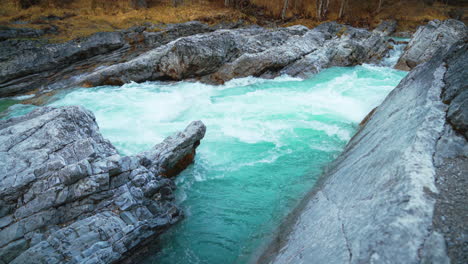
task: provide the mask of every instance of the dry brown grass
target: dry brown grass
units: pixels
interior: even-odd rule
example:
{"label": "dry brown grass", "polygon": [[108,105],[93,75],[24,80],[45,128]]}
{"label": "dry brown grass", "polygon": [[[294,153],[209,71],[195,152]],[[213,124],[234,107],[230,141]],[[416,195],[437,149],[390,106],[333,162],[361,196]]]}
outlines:
{"label": "dry brown grass", "polygon": [[[388,19],[395,19],[399,21],[398,31],[415,31],[418,26],[434,19],[444,20],[449,18],[448,13],[450,9],[455,8],[452,6],[447,6],[438,2],[435,3],[431,6],[425,4],[421,1],[386,1],[381,11],[376,13],[378,1],[366,1],[351,1],[347,8],[347,15],[340,22],[362,27],[374,27],[383,20]],[[288,21],[285,25],[303,24],[309,27],[313,27],[321,23],[328,21],[338,21],[339,0],[330,0],[329,12],[325,21],[316,21],[316,10],[315,1],[307,0],[290,0],[290,4],[287,13],[288,17],[296,17],[292,21]],[[280,16],[282,5],[274,0],[250,0],[254,3],[265,8],[268,15],[273,16]]]}
{"label": "dry brown grass", "polygon": [[[40,28],[45,26],[41,22],[41,18],[52,15],[61,17],[70,16],[65,19],[47,22],[59,28],[60,34],[47,36],[51,42],[64,41],[76,38],[90,35],[97,32],[112,31],[127,28],[148,22],[153,24],[162,23],[178,23],[195,20],[199,20],[210,24],[214,24],[223,21],[235,21],[242,19],[255,23],[255,19],[235,10],[227,8],[219,4],[208,1],[198,1],[198,3],[189,4],[185,4],[176,8],[167,3],[163,3],[154,5],[147,9],[136,10],[124,5],[116,5],[111,7],[99,6],[91,8],[91,0],[82,0],[76,1],[71,5],[66,7],[46,6],[42,5],[33,7],[26,9],[21,9],[14,5],[11,1],[5,0],[0,0],[2,11],[0,11],[0,25],[5,25],[19,27],[29,27]],[[15,21],[27,21],[32,23],[22,24],[10,24]]]}
{"label": "dry brown grass", "polygon": [[[178,7],[172,7],[168,0],[153,1],[149,8],[137,10],[130,8],[128,0],[73,0],[71,4],[58,6],[54,4],[55,0],[43,0],[43,4],[26,9],[21,9],[14,4],[15,0],[0,0],[0,25],[41,28],[47,26],[41,22],[41,18],[52,15],[61,17],[70,16],[65,19],[47,22],[58,27],[61,34],[46,36],[50,41],[59,42],[90,35],[97,32],[112,31],[142,24],[146,22],[155,23],[179,23],[194,20],[198,20],[211,24],[242,19],[250,23],[256,23],[265,18],[260,18],[254,13],[245,14],[240,11],[223,7],[223,1],[207,0],[191,0],[189,4],[185,4]],[[348,14],[341,22],[363,27],[373,27],[385,19],[395,19],[399,21],[399,31],[414,31],[417,26],[434,19],[447,19],[450,7],[437,3],[432,6],[425,5],[418,1],[397,1],[393,4],[384,6],[380,13],[375,13],[377,1],[353,1],[354,4],[348,7]],[[288,10],[288,21],[281,26],[287,26],[299,24],[312,27],[324,22],[315,19],[315,1],[292,0]],[[277,0],[251,0],[254,4],[264,7],[264,17],[278,17],[282,7]],[[338,20],[338,0],[331,0],[330,6],[326,21]],[[26,24],[10,24],[15,21],[26,21],[31,22]]]}

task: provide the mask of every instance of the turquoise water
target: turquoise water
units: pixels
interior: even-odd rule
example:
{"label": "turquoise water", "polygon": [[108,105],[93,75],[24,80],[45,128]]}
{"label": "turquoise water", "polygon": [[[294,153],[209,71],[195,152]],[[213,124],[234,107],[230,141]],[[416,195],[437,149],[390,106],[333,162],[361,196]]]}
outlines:
{"label": "turquoise water", "polygon": [[[355,132],[359,123],[372,109],[378,105],[406,74],[386,67],[365,65],[350,68],[330,68],[307,80],[284,77],[268,80],[253,78],[244,78],[231,81],[222,86],[214,86],[191,82],[127,84],[121,87],[108,86],[89,89],[79,89],[61,95],[52,105],[82,105],[93,111],[103,134],[125,155],[135,154],[151,147],[169,135],[184,128],[193,120],[202,120],[208,127],[206,136],[198,150],[195,163],[177,177],[177,198],[187,217],[162,235],[153,255],[143,263],[245,263],[262,243],[268,240],[283,218],[313,185],[324,167],[337,156]],[[9,115],[22,114],[32,107],[18,105]]]}

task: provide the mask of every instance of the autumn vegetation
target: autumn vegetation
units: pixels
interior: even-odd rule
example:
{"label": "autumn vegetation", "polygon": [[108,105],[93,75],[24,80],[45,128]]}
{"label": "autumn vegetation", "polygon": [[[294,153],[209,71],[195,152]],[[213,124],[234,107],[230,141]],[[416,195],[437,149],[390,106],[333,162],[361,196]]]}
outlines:
{"label": "autumn vegetation", "polygon": [[[178,23],[193,20],[197,20],[211,24],[241,20],[248,24],[259,24],[263,26],[287,26],[297,24],[301,24],[312,27],[324,22],[335,20],[355,26],[372,28],[383,19],[394,19],[399,21],[399,31],[414,31],[417,26],[433,19],[445,19],[451,17],[465,20],[467,8],[466,0],[0,0],[0,25],[5,25],[19,27],[29,26],[38,28],[53,25],[60,29],[60,34],[48,37],[53,40],[60,41],[91,34],[95,32],[116,30],[146,23]],[[44,19],[53,17],[61,19]]]}

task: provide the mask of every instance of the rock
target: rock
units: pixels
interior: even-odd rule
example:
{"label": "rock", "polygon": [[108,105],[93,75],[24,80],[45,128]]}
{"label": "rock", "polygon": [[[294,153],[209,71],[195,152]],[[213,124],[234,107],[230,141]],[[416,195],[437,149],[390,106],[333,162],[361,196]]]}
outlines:
{"label": "rock", "polygon": [[95,34],[88,38],[73,41],[61,44],[45,44],[40,45],[40,42],[34,41],[19,41],[11,40],[2,42],[3,49],[0,52],[0,96],[5,96],[12,95],[25,88],[21,85],[18,88],[17,80],[26,78],[32,75],[36,77],[44,72],[57,70],[70,65],[75,62],[85,60],[95,56],[105,54],[109,52],[123,47],[125,43],[121,32],[103,32]]}
{"label": "rock", "polygon": [[[385,55],[388,50],[386,39],[379,33],[371,33],[365,30],[342,26],[336,23],[325,23],[312,30],[302,26],[296,26],[272,30],[256,27],[228,30],[223,30],[181,38],[152,50],[132,60],[100,70],[82,78],[77,84],[88,87],[109,84],[124,84],[132,81],[137,82],[160,80],[180,80],[192,78],[199,78],[203,81],[213,83],[223,83],[233,78],[252,76],[273,77],[282,74],[297,75],[304,72],[313,73],[322,68],[338,65],[343,66],[349,66],[377,60]],[[301,61],[298,66],[287,67],[294,64]],[[314,64],[318,59],[320,68]],[[307,60],[301,60],[309,55]]]}
{"label": "rock", "polygon": [[206,128],[201,121],[191,123],[184,131],[168,138],[149,151],[133,156],[120,156],[110,142],[102,137],[92,113],[80,107],[72,106],[58,108],[42,107],[24,116],[0,121],[0,263],[28,263],[32,259],[38,263],[111,263],[123,259],[143,242],[159,234],[181,218],[182,214],[175,203],[173,192],[176,185],[165,176],[174,176],[192,163],[195,150],[204,136]]}
{"label": "rock", "polygon": [[428,23],[427,25],[419,27],[417,31],[413,36],[405,51],[398,62],[395,68],[402,70],[410,70],[422,63],[427,61],[433,57],[439,49],[447,49],[456,42],[462,40],[468,40],[468,31],[464,23],[457,20],[449,19],[444,21],[435,20]]}
{"label": "rock", "polygon": [[[298,60],[282,69],[279,73],[294,76],[306,77],[319,72],[323,69],[335,66],[352,66],[361,64],[365,62],[377,62],[384,56],[388,50],[387,40],[383,39],[383,34],[379,32],[375,32],[371,33],[365,30],[342,26],[341,28],[333,29],[330,37],[334,35],[341,35],[338,37],[334,37],[322,44],[318,43],[320,47],[307,54]],[[318,32],[329,32],[329,30],[321,31]]]}
{"label": "rock", "polygon": [[6,27],[2,26],[4,27],[0,27],[0,41],[3,41],[8,39],[19,38],[37,38],[45,34],[45,31],[40,29],[28,28],[18,28]]}
{"label": "rock", "polygon": [[236,25],[224,25],[227,29],[220,29],[223,25],[212,28],[199,22],[184,23],[164,26],[146,25],[117,32],[99,33],[89,37],[60,44],[46,44],[36,41],[9,40],[2,42],[3,49],[0,50],[0,96],[10,96],[37,90],[41,93],[47,93],[56,89],[79,86],[88,87],[102,85],[121,85],[132,81],[137,82],[160,80],[182,80],[196,78],[209,83],[223,83],[233,78],[243,77],[252,75],[270,78],[283,74],[307,76],[329,66],[350,66],[378,60],[386,55],[388,47],[384,31],[390,28],[391,22],[381,31],[371,32],[334,23],[325,23],[311,30],[303,26],[294,26],[285,28],[267,29],[256,26],[240,28]]}
{"label": "rock", "polygon": [[397,21],[395,20],[384,20],[372,31],[380,34],[384,36],[388,36],[392,34],[396,31],[397,25]]}
{"label": "rock", "polygon": [[409,38],[411,38],[413,34],[411,32],[405,31],[400,31],[402,32],[397,32],[391,35],[394,37],[405,38],[411,39]]}
{"label": "rock", "polygon": [[466,84],[467,68],[460,65],[468,65],[468,44],[459,41],[447,50],[441,50],[430,60],[412,70],[371,115],[348,144],[343,152],[319,180],[314,188],[288,218],[272,241],[269,247],[259,259],[258,263],[464,263],[468,260],[466,221],[468,189],[468,143],[460,126],[464,127],[467,123],[465,118],[458,118],[456,125],[450,115],[450,108],[463,109],[458,98],[468,91]]}
{"label": "rock", "polygon": [[139,27],[121,31],[97,33],[89,37],[73,40],[66,43],[54,44],[48,44],[41,41],[10,39],[0,43],[0,97],[11,96],[36,90],[47,92],[51,90],[72,86],[79,79],[82,74],[93,71],[97,68],[130,60],[148,50],[156,48],[178,38],[189,35],[213,31],[210,27],[199,22],[188,22],[188,23],[168,25],[156,32],[144,31],[147,27]]}
{"label": "rock", "polygon": [[177,134],[173,137],[169,137],[149,151],[142,154],[142,156],[148,159],[149,163],[144,165],[155,173],[168,177],[172,177],[178,174],[190,164],[193,162],[196,147],[200,144],[200,139],[204,136],[206,129],[204,125],[199,121],[197,121],[190,124],[185,131]]}

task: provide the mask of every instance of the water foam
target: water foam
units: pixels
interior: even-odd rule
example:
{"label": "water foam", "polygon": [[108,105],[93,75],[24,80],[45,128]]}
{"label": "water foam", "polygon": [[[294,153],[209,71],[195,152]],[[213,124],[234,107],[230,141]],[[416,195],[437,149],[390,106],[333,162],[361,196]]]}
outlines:
{"label": "water foam", "polygon": [[[53,106],[72,105],[81,105],[93,111],[103,134],[115,145],[122,154],[130,155],[148,149],[171,134],[182,129],[192,120],[202,120],[208,127],[206,136],[197,151],[196,163],[176,178],[178,200],[188,217],[164,234],[161,238],[161,247],[144,263],[243,263],[257,246],[263,241],[280,222],[290,209],[313,184],[321,172],[321,168],[335,158],[356,130],[358,124],[367,113],[377,106],[406,73],[375,65],[363,65],[351,68],[333,68],[325,70],[311,79],[305,80],[284,76],[269,80],[252,77],[232,80],[221,86],[215,86],[193,82],[165,83],[161,82],[131,83],[118,87],[105,86],[87,89],[79,89],[59,95]],[[27,106],[20,106],[10,114],[21,114],[28,110]]]}

